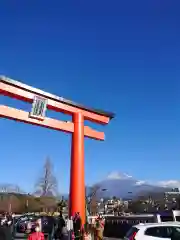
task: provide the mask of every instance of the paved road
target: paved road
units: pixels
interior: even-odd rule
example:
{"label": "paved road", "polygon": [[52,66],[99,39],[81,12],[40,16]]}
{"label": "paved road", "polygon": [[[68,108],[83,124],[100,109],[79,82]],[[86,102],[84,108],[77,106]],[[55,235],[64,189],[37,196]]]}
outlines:
{"label": "paved road", "polygon": [[109,240],[122,240],[124,239],[116,238],[111,238],[105,237],[102,239]]}
{"label": "paved road", "polygon": [[[122,240],[124,239],[118,238],[113,238],[105,237],[102,239],[107,240]],[[16,238],[13,240],[24,240],[21,235],[21,238]],[[64,238],[64,240],[68,240],[68,235],[65,235]],[[1,240],[1,239],[0,238],[0,240]]]}
{"label": "paved road", "polygon": [[[107,240],[122,240],[124,239],[116,238],[111,238],[105,237],[102,239]],[[22,239],[18,238],[17,238],[13,240],[26,240],[21,238]]]}

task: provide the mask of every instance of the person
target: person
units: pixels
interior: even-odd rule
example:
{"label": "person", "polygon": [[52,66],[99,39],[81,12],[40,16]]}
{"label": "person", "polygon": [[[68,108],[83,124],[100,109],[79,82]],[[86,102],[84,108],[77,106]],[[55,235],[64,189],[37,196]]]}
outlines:
{"label": "person", "polygon": [[13,221],[12,214],[10,212],[7,216],[7,224],[10,225],[11,225]]}
{"label": "person", "polygon": [[54,236],[55,239],[62,239],[64,234],[63,229],[64,231],[65,225],[66,227],[65,221],[63,217],[62,212],[60,212],[60,214],[57,220],[57,226]]}
{"label": "person", "polygon": [[30,234],[29,233],[28,240],[44,240],[44,234],[40,231],[40,227],[38,223],[36,223],[34,231]]}
{"label": "person", "polygon": [[83,235],[85,240],[92,240],[92,231],[91,226],[87,221],[86,223],[83,230]]}
{"label": "person", "polygon": [[42,225],[41,223],[42,227],[42,230],[45,234],[46,236],[48,233],[48,237],[47,239],[49,240],[53,238],[54,236],[54,232],[56,223],[54,217],[50,216],[46,216],[42,217]]}
{"label": "person", "polygon": [[0,239],[4,240],[8,240],[12,239],[11,229],[10,226],[9,226],[6,224],[1,224],[0,229]]}
{"label": "person", "polygon": [[75,215],[73,219],[73,224],[74,234],[76,239],[80,239],[82,237],[81,234],[82,236],[81,232],[82,228],[82,223],[81,218],[79,212],[75,213]]}
{"label": "person", "polygon": [[7,216],[5,212],[2,216],[1,222],[2,224],[3,225],[7,223]]}
{"label": "person", "polygon": [[103,223],[105,223],[103,218],[101,214],[100,213],[95,221],[95,238],[98,240],[102,240],[103,238],[104,226],[105,224]]}

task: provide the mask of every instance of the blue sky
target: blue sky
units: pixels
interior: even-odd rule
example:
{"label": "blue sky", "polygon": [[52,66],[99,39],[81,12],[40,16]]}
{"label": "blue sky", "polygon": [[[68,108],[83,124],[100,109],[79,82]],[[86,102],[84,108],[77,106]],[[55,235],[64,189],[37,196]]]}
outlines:
{"label": "blue sky", "polygon": [[[160,180],[179,179],[180,157],[179,147],[180,141],[180,97],[180,67],[180,30],[179,1],[157,0],[97,1],[21,1],[0,1],[0,34],[0,73],[28,84],[87,105],[115,112],[117,117],[106,127],[98,126],[95,127],[106,132],[106,142],[100,142],[86,139],[85,148],[86,182],[90,184],[105,178],[109,172],[116,171],[125,172],[139,179]],[[19,123],[8,120],[0,119],[1,150],[0,155],[0,182],[19,184],[25,191],[32,191],[35,182],[42,171],[42,167],[46,157],[50,157],[54,165],[54,171],[59,181],[59,192],[67,192],[69,184],[70,150],[71,135]],[[0,103],[5,104],[29,111],[31,105],[0,96]],[[70,119],[62,114],[48,113],[48,116],[55,117],[59,119]]]}

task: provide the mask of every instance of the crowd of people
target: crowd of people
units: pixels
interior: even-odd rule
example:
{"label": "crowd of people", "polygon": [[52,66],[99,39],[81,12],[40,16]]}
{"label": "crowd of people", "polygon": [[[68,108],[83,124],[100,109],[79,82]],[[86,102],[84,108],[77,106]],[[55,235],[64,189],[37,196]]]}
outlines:
{"label": "crowd of people", "polygon": [[63,239],[63,230],[66,226],[66,225],[65,221],[62,215],[62,213],[61,212],[57,218],[52,217],[48,217],[48,221],[47,221],[44,226],[42,220],[44,218],[40,217],[36,217],[31,221],[25,221],[23,225],[22,222],[23,224],[23,220],[20,225],[17,225],[18,219],[16,223],[16,221],[12,214],[3,214],[0,219],[0,239],[7,240],[13,239],[14,236],[15,240],[18,237],[15,237],[16,233],[18,232],[22,233],[27,236],[28,236],[28,240],[41,240],[48,239],[46,240],[57,239]]}
{"label": "crowd of people", "polygon": [[[52,217],[48,218],[48,225],[47,223],[44,229],[41,217],[37,217],[34,221],[28,222],[26,226],[19,226],[24,229],[24,233],[28,236],[28,240],[46,240],[44,239],[51,240],[61,240],[65,239],[76,240],[84,239],[89,240],[93,239],[98,240],[102,240],[103,236],[104,224],[104,218],[100,215],[96,218],[93,224],[87,222],[83,227],[82,224],[81,218],[79,213],[75,213],[75,215],[66,221],[63,216],[61,212],[57,218]],[[8,240],[12,239],[15,224],[13,220],[13,215],[5,215],[1,218],[0,231],[0,239]]]}

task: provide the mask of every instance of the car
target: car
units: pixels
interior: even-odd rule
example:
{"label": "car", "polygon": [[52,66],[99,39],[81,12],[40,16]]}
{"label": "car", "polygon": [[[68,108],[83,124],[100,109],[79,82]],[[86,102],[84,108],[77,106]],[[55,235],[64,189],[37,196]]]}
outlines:
{"label": "car", "polygon": [[171,240],[180,240],[180,223],[176,222],[162,222],[160,223],[141,223],[137,225],[135,225],[129,230],[124,238],[124,240],[164,240],[162,239]]}
{"label": "car", "polygon": [[[28,215],[26,214],[24,215],[23,215],[14,221],[13,228],[12,233],[13,231],[13,237],[16,238],[26,238],[29,233],[29,229],[30,231],[34,228],[35,228],[36,221],[41,218],[42,230],[45,235],[45,236],[51,233],[53,233],[56,222],[55,218],[52,216],[36,215],[32,214]],[[30,226],[30,230],[28,226],[28,224]]]}

